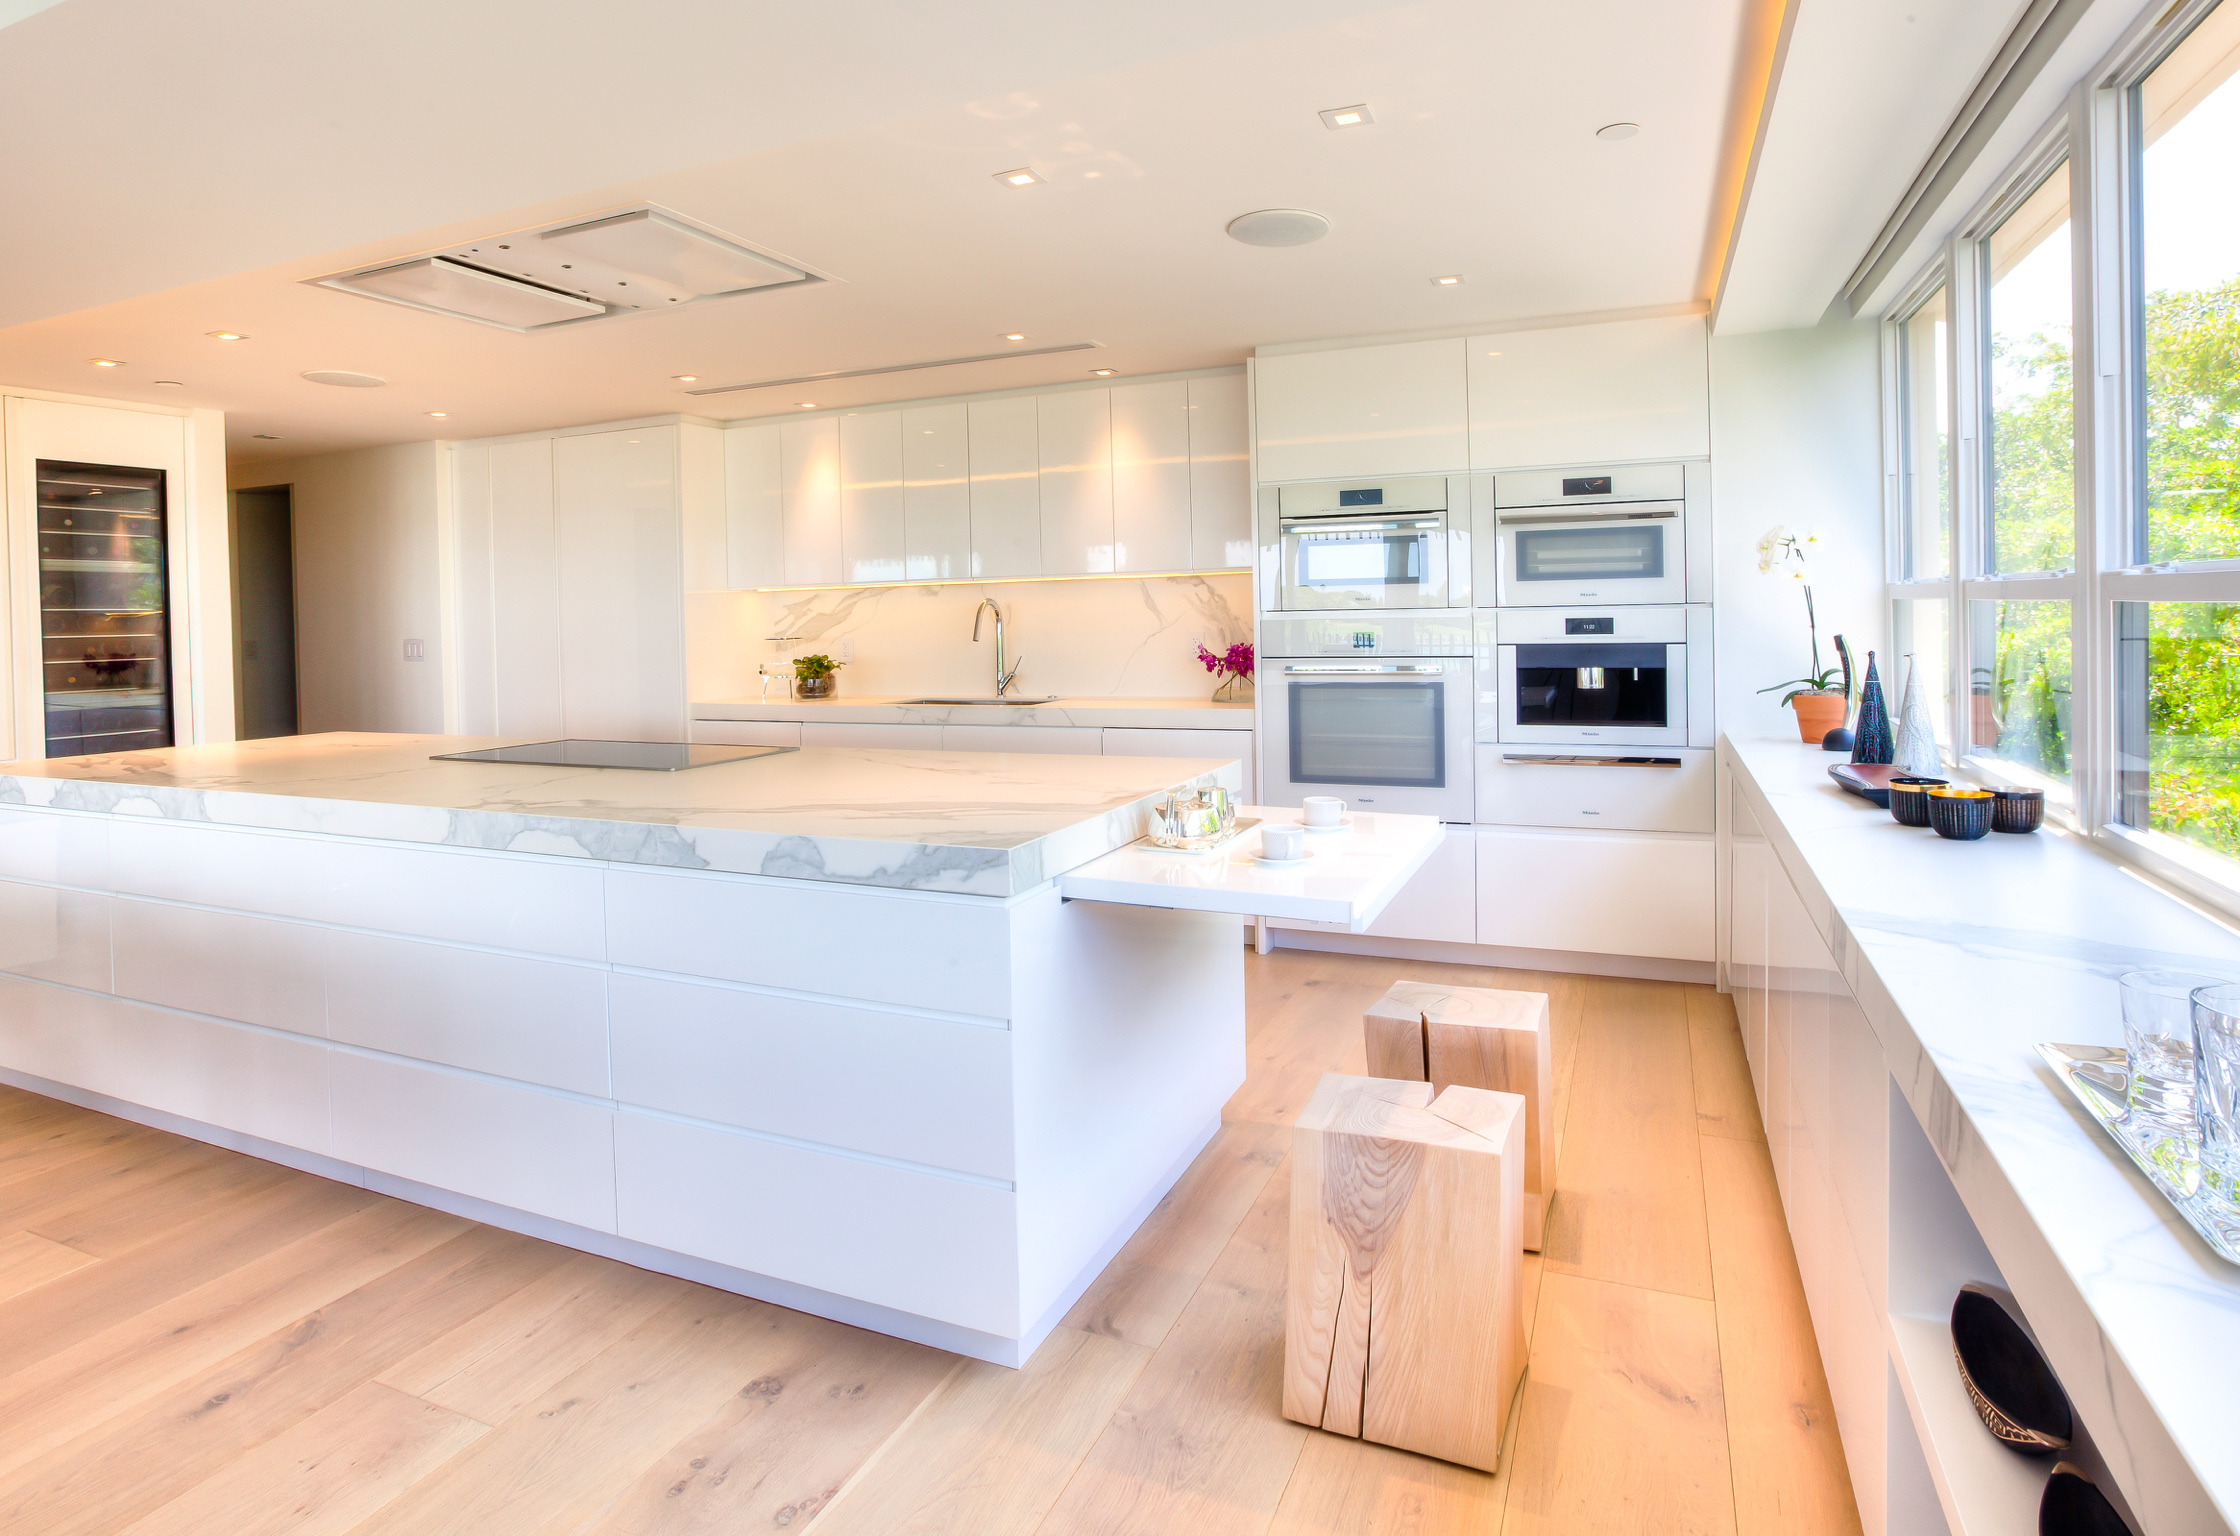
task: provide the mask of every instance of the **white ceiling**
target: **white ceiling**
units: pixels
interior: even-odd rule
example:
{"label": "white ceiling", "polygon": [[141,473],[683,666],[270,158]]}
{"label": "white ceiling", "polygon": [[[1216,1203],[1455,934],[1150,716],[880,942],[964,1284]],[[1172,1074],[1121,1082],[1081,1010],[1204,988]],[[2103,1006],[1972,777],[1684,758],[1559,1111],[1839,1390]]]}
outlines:
{"label": "white ceiling", "polygon": [[[0,160],[0,380],[21,386],[224,408],[234,449],[244,460],[427,437],[465,437],[682,410],[718,418],[1077,380],[1097,365],[1137,374],[1235,362],[1259,344],[1662,306],[1695,299],[1744,1],[1239,0],[1100,4],[981,0],[969,7],[674,0],[617,11],[576,0],[397,0],[374,10],[282,0],[70,0],[0,30],[0,142],[38,147]],[[517,335],[304,285],[303,278],[649,199],[839,280],[545,334]],[[693,400],[669,376],[736,381],[986,352],[1015,329],[1038,345],[1095,338],[1106,350]],[[1301,249],[1249,249],[1221,233],[1238,212],[1308,206],[1333,220],[1329,238]],[[369,371],[392,381],[381,390],[325,389],[298,376],[318,368]],[[1316,110],[1367,100],[1375,126],[1332,133]],[[1592,136],[1610,120],[1640,121],[1640,136],[1614,145]],[[1023,163],[1050,179],[1022,190],[990,178]]]}

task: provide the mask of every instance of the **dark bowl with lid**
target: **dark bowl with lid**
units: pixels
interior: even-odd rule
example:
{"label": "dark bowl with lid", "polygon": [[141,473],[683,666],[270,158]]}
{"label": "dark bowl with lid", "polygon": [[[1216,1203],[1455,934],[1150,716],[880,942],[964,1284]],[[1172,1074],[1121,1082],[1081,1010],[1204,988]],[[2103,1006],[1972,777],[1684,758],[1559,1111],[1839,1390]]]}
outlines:
{"label": "dark bowl with lid", "polygon": [[2003,833],[2023,834],[2037,831],[2043,824],[2045,812],[2045,794],[2042,789],[2020,786],[1993,786],[1992,830]]}
{"label": "dark bowl with lid", "polygon": [[1949,783],[1946,779],[1913,775],[1896,775],[1889,780],[1889,809],[1893,819],[1902,825],[1913,827],[1929,827],[1929,804],[1927,791],[1932,787]]}

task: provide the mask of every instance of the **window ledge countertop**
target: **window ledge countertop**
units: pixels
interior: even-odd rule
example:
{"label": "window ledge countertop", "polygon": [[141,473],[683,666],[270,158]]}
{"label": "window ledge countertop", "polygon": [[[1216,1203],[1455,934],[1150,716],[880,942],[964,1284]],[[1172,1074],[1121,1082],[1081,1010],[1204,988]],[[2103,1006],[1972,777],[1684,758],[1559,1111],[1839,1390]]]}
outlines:
{"label": "window ledge countertop", "polygon": [[2240,1269],[2214,1254],[2077,1105],[2034,1050],[2039,1042],[2122,1045],[2118,976],[2134,968],[2165,967],[2240,973],[2240,934],[2170,896],[2061,827],[1964,843],[1896,824],[1885,811],[1838,788],[1825,771],[1839,757],[1795,741],[1721,739],[1721,763],[1760,821],[1777,858],[1880,1042],[1890,1070],[2121,1483],[2144,1494],[2149,1528],[2204,1531],[2240,1528],[2240,1463],[2231,1435],[2240,1418]]}

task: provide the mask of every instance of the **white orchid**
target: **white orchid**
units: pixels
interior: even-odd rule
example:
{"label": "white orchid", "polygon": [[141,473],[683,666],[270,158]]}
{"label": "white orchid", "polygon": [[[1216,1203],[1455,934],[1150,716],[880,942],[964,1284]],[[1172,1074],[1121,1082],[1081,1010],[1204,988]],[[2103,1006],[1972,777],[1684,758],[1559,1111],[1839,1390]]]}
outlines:
{"label": "white orchid", "polygon": [[1781,702],[1785,703],[1798,691],[1826,691],[1833,686],[1834,671],[1821,668],[1817,642],[1817,622],[1812,590],[1810,556],[1820,542],[1815,532],[1794,532],[1785,525],[1775,525],[1756,541],[1760,573],[1777,574],[1803,585],[1811,647],[1812,673],[1807,677],[1759,691],[1792,690]]}

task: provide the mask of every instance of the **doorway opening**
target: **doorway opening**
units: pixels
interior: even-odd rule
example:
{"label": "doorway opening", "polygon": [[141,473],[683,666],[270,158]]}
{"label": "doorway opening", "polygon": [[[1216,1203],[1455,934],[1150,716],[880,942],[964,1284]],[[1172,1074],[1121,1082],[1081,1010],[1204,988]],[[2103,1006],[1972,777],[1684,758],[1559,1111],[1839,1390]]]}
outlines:
{"label": "doorway opening", "polygon": [[286,485],[237,491],[233,496],[233,581],[237,734],[241,740],[298,734],[299,725],[291,489]]}

